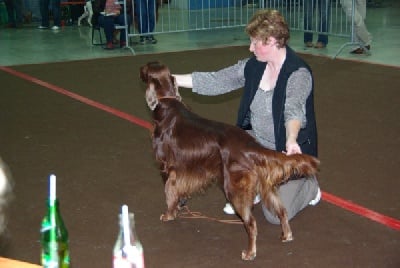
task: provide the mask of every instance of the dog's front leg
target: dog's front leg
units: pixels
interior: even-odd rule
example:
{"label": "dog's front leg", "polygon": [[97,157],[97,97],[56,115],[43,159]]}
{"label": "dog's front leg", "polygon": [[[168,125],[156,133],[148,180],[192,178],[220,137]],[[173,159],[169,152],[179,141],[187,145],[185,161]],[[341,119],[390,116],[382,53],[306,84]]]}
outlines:
{"label": "dog's front leg", "polygon": [[166,180],[165,187],[165,193],[166,197],[167,209],[166,213],[160,216],[160,220],[164,221],[168,221],[173,220],[176,218],[177,214],[177,210],[179,199],[179,198],[176,187],[176,173],[174,170],[170,170],[172,171],[169,171],[168,179]]}

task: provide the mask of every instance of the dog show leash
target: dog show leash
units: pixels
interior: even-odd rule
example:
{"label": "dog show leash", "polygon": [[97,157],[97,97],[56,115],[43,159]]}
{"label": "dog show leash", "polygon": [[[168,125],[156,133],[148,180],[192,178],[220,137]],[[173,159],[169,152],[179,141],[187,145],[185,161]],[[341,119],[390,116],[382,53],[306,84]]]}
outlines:
{"label": "dog show leash", "polygon": [[181,207],[182,210],[178,215],[179,218],[194,219],[205,219],[222,223],[229,224],[239,224],[243,225],[243,223],[242,221],[237,219],[235,220],[228,220],[218,219],[213,217],[209,217],[199,212],[192,212],[186,205]]}

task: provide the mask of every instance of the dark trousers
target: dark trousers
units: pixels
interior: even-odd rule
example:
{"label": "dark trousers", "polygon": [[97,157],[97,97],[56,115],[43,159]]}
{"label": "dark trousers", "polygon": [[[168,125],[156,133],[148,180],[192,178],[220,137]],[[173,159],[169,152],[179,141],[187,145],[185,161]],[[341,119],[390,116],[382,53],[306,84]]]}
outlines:
{"label": "dark trousers", "polygon": [[135,2],[135,17],[137,21],[139,33],[150,33],[154,31],[156,20],[156,0],[140,0]]}
{"label": "dark trousers", "polygon": [[[107,42],[108,43],[113,41],[113,34],[115,30],[115,25],[125,25],[124,14],[121,14],[117,16],[106,16],[100,15],[99,18],[99,24],[104,30]],[[126,39],[126,34],[125,29],[121,29],[120,36],[120,41],[125,43]],[[129,33],[130,26],[132,22],[131,17],[132,16],[127,15],[128,31]]]}
{"label": "dark trousers", "polygon": [[[40,4],[41,20],[41,25],[44,26],[48,27],[49,25],[49,8],[50,0],[40,0]],[[61,25],[61,13],[60,0],[51,0],[51,8],[53,16],[54,21],[54,25],[59,26]]]}
{"label": "dark trousers", "polygon": [[23,23],[22,8],[22,0],[6,0],[4,1],[7,9],[8,18],[8,22],[10,25],[15,27],[17,24],[21,24]]}
{"label": "dark trousers", "polygon": [[[313,30],[315,30],[319,33],[317,41],[326,44],[328,43],[328,35],[326,34],[329,30],[330,1],[331,0],[304,0],[304,30],[312,31],[314,26],[317,28]],[[313,33],[305,31],[304,34],[304,42],[312,42],[313,37]],[[314,19],[317,18],[317,13],[319,18],[319,23],[315,22]]]}

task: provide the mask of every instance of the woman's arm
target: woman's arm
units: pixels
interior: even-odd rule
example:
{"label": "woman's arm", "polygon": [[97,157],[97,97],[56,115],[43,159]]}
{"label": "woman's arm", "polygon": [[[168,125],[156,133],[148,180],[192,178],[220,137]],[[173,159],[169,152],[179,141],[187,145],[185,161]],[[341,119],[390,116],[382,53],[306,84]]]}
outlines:
{"label": "woman's arm", "polygon": [[238,61],[238,63],[215,72],[194,72],[191,74],[175,74],[173,75],[176,79],[178,86],[186,88],[192,88],[192,91],[198,94],[203,95],[218,95],[226,93],[243,87],[245,82],[244,73],[244,68],[246,64],[248,59]]}
{"label": "woman's arm", "polygon": [[287,154],[301,153],[301,149],[297,141],[298,134],[301,128],[305,127],[307,122],[306,117],[306,109],[305,107],[307,99],[312,89],[312,77],[310,72],[306,68],[302,68],[292,73],[288,80],[287,86],[285,108],[284,117],[285,115],[286,139],[286,146]]}
{"label": "woman's arm", "polygon": [[301,149],[297,141],[298,134],[300,130],[301,123],[299,120],[293,119],[286,122],[286,153],[289,155],[298,153],[302,153]]}
{"label": "woman's arm", "polygon": [[192,76],[191,74],[183,74],[179,75],[172,75],[175,77],[177,85],[180,87],[187,88],[191,88],[193,87]]}

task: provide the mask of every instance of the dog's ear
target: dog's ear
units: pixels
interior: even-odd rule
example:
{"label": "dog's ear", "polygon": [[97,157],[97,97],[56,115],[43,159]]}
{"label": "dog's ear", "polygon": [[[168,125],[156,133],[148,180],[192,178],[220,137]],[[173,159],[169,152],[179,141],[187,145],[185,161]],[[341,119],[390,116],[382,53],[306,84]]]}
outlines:
{"label": "dog's ear", "polygon": [[177,100],[182,101],[182,98],[179,92],[179,88],[177,84],[175,76],[171,75],[171,78],[173,82],[175,93]]}
{"label": "dog's ear", "polygon": [[146,101],[148,106],[152,111],[155,109],[159,102],[157,96],[157,95],[154,84],[153,83],[149,83],[148,87],[146,91]]}

